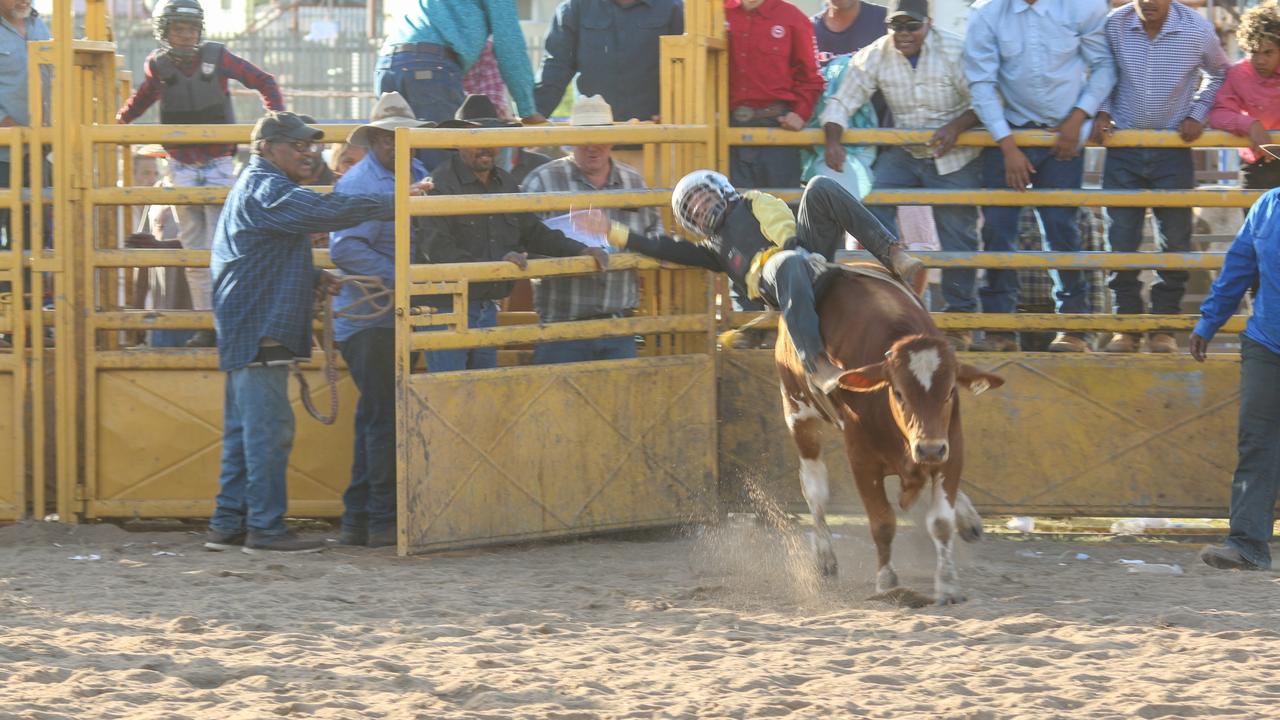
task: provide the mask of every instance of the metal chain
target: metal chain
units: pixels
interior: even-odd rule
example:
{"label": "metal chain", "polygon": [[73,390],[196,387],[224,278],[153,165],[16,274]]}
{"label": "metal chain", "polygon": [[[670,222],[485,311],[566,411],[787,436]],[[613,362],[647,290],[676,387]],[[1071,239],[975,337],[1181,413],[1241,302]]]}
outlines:
{"label": "metal chain", "polygon": [[[333,321],[335,317],[357,320],[374,320],[390,312],[394,304],[393,293],[378,276],[341,276],[336,279],[339,285],[350,285],[358,289],[362,297],[334,311],[332,297],[328,296],[318,302],[317,312],[322,315],[323,321],[320,341],[321,351],[324,357],[323,368],[324,377],[329,389],[329,414],[321,415],[312,402],[308,383],[298,362],[291,363],[291,373],[298,379],[303,406],[311,416],[322,424],[331,425],[336,421],[338,414],[337,370],[334,355],[334,338]],[[369,309],[363,312],[357,312],[353,309],[368,304]]]}

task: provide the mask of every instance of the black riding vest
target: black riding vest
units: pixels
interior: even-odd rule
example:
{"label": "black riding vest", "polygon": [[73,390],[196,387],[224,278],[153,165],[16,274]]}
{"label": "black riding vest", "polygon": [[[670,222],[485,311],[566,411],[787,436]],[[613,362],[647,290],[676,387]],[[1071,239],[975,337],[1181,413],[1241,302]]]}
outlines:
{"label": "black riding vest", "polygon": [[224,89],[220,67],[225,46],[215,42],[207,42],[200,45],[197,72],[186,76],[167,53],[158,54],[153,61],[153,73],[163,83],[160,104],[160,119],[163,124],[231,124],[235,121],[229,92]]}
{"label": "black riding vest", "polygon": [[[759,219],[755,216],[750,200],[743,198],[732,203],[719,230],[703,243],[719,256],[726,273],[741,294],[746,298],[746,276],[750,269],[751,262],[758,253],[773,247],[773,243],[765,236],[761,228]],[[794,238],[783,245],[785,250],[795,246]]]}

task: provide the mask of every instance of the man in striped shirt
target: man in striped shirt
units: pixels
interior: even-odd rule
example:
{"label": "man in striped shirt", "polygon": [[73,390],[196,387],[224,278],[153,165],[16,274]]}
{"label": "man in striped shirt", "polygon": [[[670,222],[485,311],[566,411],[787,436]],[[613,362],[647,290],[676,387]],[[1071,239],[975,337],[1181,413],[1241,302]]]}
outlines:
{"label": "man in striped shirt", "polygon": [[[1094,139],[1103,144],[1112,129],[1177,130],[1185,143],[1199,138],[1229,65],[1212,24],[1193,10],[1172,0],[1135,0],[1111,13],[1104,30],[1116,63],[1118,82],[1095,117]],[[1107,151],[1103,181],[1103,189],[1189,189],[1195,187],[1191,148],[1112,148]],[[1153,208],[1156,240],[1163,252],[1189,252],[1193,211],[1183,208]],[[1107,207],[1108,243],[1113,252],[1134,252],[1140,247],[1146,208]],[[1179,270],[1159,270],[1159,280],[1150,290],[1152,313],[1179,315],[1188,272]],[[1145,311],[1138,271],[1115,271],[1109,281],[1118,314],[1139,314]],[[1109,352],[1136,352],[1141,336],[1117,332],[1104,349]],[[1148,351],[1160,353],[1177,352],[1174,335],[1163,332],[1149,335]]]}
{"label": "man in striped shirt", "polygon": [[[955,146],[957,135],[979,123],[970,105],[969,87],[962,68],[963,43],[959,38],[930,27],[927,0],[893,0],[888,13],[888,34],[855,54],[838,90],[830,97],[822,115],[826,137],[826,164],[839,171],[845,162],[845,150],[840,140],[849,116],[879,90],[900,127],[932,129],[936,130],[928,145],[882,148],[874,165],[875,177],[873,189],[914,188],[960,189],[977,187],[981,184],[980,148]],[[977,208],[969,204],[934,207],[933,213],[942,249],[950,251],[977,251]],[[974,269],[947,269],[942,272],[942,291],[948,312],[976,312],[978,308]],[[870,206],[871,212],[897,236],[896,206]],[[957,349],[968,349],[969,333],[948,334]]]}

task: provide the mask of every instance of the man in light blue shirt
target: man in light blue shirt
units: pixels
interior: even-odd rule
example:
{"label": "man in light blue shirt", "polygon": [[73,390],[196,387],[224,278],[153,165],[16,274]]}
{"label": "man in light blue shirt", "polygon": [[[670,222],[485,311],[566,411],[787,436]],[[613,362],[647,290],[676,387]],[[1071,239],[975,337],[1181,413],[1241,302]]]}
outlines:
{"label": "man in light blue shirt", "polygon": [[[360,394],[356,410],[352,478],[345,494],[340,543],[348,545],[388,546],[396,544],[395,372],[395,335],[393,315],[389,313],[370,319],[336,317],[333,334]],[[371,122],[353,131],[348,143],[368,148],[367,155],[340,178],[333,189],[338,194],[383,194],[395,192],[395,128],[431,126],[415,119],[411,107],[397,92],[383,94],[374,109]],[[330,256],[344,275],[379,277],[387,288],[395,288],[395,221],[372,219],[330,235]],[[333,306],[348,309],[354,315],[370,315],[377,309],[362,301],[363,293],[352,284],[344,284]],[[416,184],[427,175],[424,166],[416,159],[411,161],[411,178]]]}
{"label": "man in light blue shirt", "polygon": [[[1218,330],[1237,310],[1243,295],[1254,283],[1258,284],[1252,313],[1241,336],[1241,385],[1238,436],[1238,461],[1231,488],[1229,534],[1224,545],[1206,547],[1201,554],[1202,561],[1216,568],[1262,570],[1271,568],[1269,544],[1273,535],[1274,510],[1280,485],[1280,189],[1273,189],[1261,197],[1253,206],[1229,250],[1222,269],[1201,309],[1201,318],[1190,339],[1189,353],[1198,361],[1204,361],[1208,345]],[[1280,145],[1262,145],[1271,155],[1280,159]]]}
{"label": "man in light blue shirt", "polygon": [[[52,39],[49,28],[28,0],[4,0],[0,5],[0,127],[31,126],[28,85],[28,42]],[[10,187],[11,173],[10,149],[8,144],[0,144],[0,188]],[[9,235],[9,209],[0,211],[0,227],[5,228],[5,237],[0,240],[0,250],[8,250],[12,244]],[[41,72],[44,89],[42,96],[47,104],[49,97],[49,76],[47,70]],[[24,186],[28,183],[28,170],[24,160],[22,171]],[[47,180],[51,175],[47,170],[44,176]]]}
{"label": "man in light blue shirt", "polygon": [[[978,0],[970,15],[964,58],[965,75],[969,81],[974,111],[1000,146],[983,152],[983,183],[988,188],[1080,189],[1084,164],[1079,149],[1085,120],[1094,115],[1116,82],[1115,67],[1102,32],[1109,8],[1106,0]],[[1055,251],[1078,251],[1082,247],[1076,220],[1077,208],[1041,207],[1037,210],[1048,246]],[[987,251],[1013,251],[1017,244],[1019,207],[983,207],[983,242]],[[987,284],[980,291],[984,312],[1015,312],[1018,295],[1017,272],[1012,270],[987,270]],[[1053,271],[1058,313],[1089,312],[1086,275],[1079,271]],[[1054,147],[1019,149],[1011,133],[1024,127],[1056,130],[1060,136]],[[1083,335],[1059,333],[1049,348],[1054,351],[1086,351]],[[1019,349],[1016,335],[988,333],[988,349],[1000,351]]]}
{"label": "man in light blue shirt", "polygon": [[[515,102],[519,115],[529,124],[545,122],[545,118],[537,112],[534,95],[534,76],[514,0],[411,0],[405,13],[392,23],[376,64],[375,89],[377,93],[398,92],[408,101],[418,119],[436,122],[451,119],[465,98],[461,77],[476,63],[490,35],[501,76]],[[422,150],[417,154],[427,168],[434,168],[449,157],[444,150]]]}

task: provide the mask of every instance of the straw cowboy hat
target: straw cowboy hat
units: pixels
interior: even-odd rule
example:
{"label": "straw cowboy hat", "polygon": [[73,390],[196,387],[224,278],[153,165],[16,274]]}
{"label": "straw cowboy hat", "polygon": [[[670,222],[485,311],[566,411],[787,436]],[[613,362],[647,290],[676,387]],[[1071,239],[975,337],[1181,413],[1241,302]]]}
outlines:
{"label": "straw cowboy hat", "polygon": [[470,94],[465,99],[452,120],[441,121],[437,126],[441,128],[470,128],[493,127],[520,127],[521,123],[514,121],[503,120],[498,115],[496,108],[489,97],[481,94]]}
{"label": "straw cowboy hat", "polygon": [[435,127],[434,123],[419,120],[415,117],[412,108],[398,92],[393,91],[381,94],[373,109],[370,122],[354,130],[348,138],[348,143],[355,146],[368,147],[368,129],[372,128],[391,131],[401,127],[417,128],[426,127]]}
{"label": "straw cowboy hat", "polygon": [[611,107],[599,94],[587,97],[579,96],[572,107],[569,122],[570,126],[602,126],[614,124],[614,119]]}

